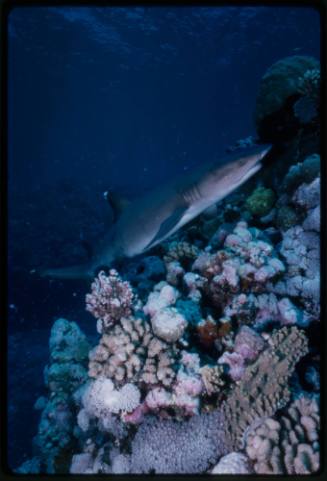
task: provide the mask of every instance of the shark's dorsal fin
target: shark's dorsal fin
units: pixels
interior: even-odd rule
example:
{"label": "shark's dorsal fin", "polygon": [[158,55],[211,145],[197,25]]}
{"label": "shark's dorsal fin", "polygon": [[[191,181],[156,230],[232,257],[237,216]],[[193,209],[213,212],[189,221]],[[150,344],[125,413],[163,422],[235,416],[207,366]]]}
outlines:
{"label": "shark's dorsal fin", "polygon": [[117,220],[120,216],[122,212],[130,203],[130,201],[120,196],[112,190],[109,190],[104,193],[105,200],[106,199],[113,211],[114,222],[118,221]]}
{"label": "shark's dorsal fin", "polygon": [[159,229],[155,236],[146,247],[145,249],[148,249],[160,239],[164,239],[180,221],[188,208],[187,206],[181,206],[176,208],[168,218],[161,224]]}

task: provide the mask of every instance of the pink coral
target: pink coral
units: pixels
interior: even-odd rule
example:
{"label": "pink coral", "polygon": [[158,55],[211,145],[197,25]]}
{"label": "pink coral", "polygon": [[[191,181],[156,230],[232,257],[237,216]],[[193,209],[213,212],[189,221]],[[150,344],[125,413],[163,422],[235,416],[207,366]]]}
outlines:
{"label": "pink coral", "polygon": [[102,270],[98,275],[98,276],[91,285],[92,291],[91,293],[86,295],[86,309],[100,321],[99,326],[99,331],[102,332],[109,328],[123,317],[127,317],[131,315],[134,296],[131,286],[127,281],[122,281],[116,270],[111,269],[108,277]]}
{"label": "pink coral", "polygon": [[247,326],[242,326],[237,334],[235,338],[234,351],[242,356],[244,360],[253,361],[258,357],[259,353],[263,350],[265,346],[265,342],[261,335],[254,330]]}
{"label": "pink coral", "polygon": [[135,424],[135,425],[139,424],[144,421],[144,416],[149,410],[149,408],[146,402],[142,402],[142,403],[138,405],[134,411],[130,413],[126,413],[126,412],[122,414],[122,418],[125,423]]}
{"label": "pink coral", "polygon": [[245,370],[244,357],[243,359],[242,355],[235,352],[230,352],[226,351],[218,360],[218,364],[227,364],[229,367],[229,374],[234,381],[238,381],[239,380],[243,377]]}

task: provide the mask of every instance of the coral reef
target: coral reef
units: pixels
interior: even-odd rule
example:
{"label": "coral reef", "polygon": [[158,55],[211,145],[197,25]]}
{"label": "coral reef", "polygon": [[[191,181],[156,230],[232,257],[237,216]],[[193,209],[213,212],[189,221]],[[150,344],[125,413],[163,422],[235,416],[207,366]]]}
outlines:
{"label": "coral reef", "polygon": [[267,416],[271,416],[288,402],[290,395],[288,384],[288,380],[292,373],[296,363],[306,351],[307,342],[304,333],[293,327],[277,331],[270,337],[270,347],[260,355],[256,363],[248,367],[241,383],[235,387],[220,409],[216,410],[209,414],[201,414],[193,417],[188,421],[179,422],[152,418],[147,418],[140,427],[131,445],[131,473],[200,473],[205,471],[222,456],[236,449],[242,448],[244,443],[244,435],[258,419]]}
{"label": "coral reef", "polygon": [[[156,248],[153,255],[126,262],[119,271],[99,272],[86,297],[86,308],[96,318],[98,337],[92,349],[76,324],[60,319],[56,321],[50,336],[50,361],[45,370],[45,381],[50,396],[38,399],[35,407],[41,411],[39,431],[35,441],[36,456],[21,466],[20,472],[130,474],[139,473],[156,474],[251,474],[309,474],[319,470],[319,415],[318,394],[320,389],[319,350],[315,336],[319,331],[320,309],[320,158],[312,149],[299,163],[297,155],[291,156],[282,174],[276,166],[277,181],[267,178],[253,183],[214,206],[172,238]],[[290,121],[288,116],[298,100],[318,96],[319,82],[315,60],[307,57],[292,57],[275,64],[263,79],[257,105],[258,121],[264,135],[269,125],[282,126],[282,134],[302,136],[296,114]],[[271,89],[278,86],[275,97],[271,96]],[[254,143],[253,139],[245,139],[244,143]],[[266,100],[263,92],[270,92]]]}
{"label": "coral reef", "polygon": [[246,451],[251,460],[253,460],[255,472],[259,474],[295,474],[302,475],[315,473],[319,468],[319,433],[320,425],[319,408],[316,399],[303,396],[301,396],[290,405],[285,414],[279,417],[267,418],[261,424],[248,434],[246,441]]}

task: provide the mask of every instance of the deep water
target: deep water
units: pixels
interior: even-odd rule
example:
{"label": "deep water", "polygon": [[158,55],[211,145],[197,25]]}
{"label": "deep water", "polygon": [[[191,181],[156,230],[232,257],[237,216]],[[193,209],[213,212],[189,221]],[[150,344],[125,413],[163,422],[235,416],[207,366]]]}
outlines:
{"label": "deep water", "polygon": [[96,337],[95,320],[85,309],[85,295],[90,289],[86,281],[54,281],[38,278],[38,268],[79,263],[87,259],[90,247],[112,224],[112,213],[102,194],[110,188],[132,199],[138,197],[142,192],[203,162],[217,159],[237,140],[255,134],[253,115],[256,95],[261,77],[270,65],[281,58],[292,55],[310,55],[319,59],[319,13],[313,9],[290,7],[155,7],[129,8],[66,7],[44,8],[13,8],[8,19],[8,262],[9,284],[8,314],[8,463],[14,469],[33,454],[32,438],[36,434],[39,412],[32,409],[36,399],[44,393],[43,370],[48,358],[49,333],[54,320],[63,317],[76,322],[92,341]]}

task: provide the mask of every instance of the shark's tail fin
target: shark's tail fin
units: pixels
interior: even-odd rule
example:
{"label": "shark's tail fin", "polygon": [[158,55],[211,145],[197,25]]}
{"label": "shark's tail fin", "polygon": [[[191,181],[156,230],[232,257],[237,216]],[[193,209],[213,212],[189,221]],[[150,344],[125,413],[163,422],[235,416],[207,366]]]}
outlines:
{"label": "shark's tail fin", "polygon": [[58,268],[52,268],[41,270],[39,272],[39,276],[43,277],[55,279],[87,279],[91,280],[94,276],[93,270],[89,264],[81,264],[79,265],[75,265],[70,267]]}

